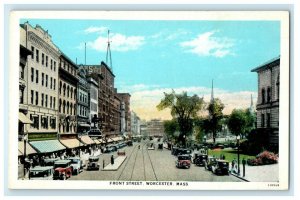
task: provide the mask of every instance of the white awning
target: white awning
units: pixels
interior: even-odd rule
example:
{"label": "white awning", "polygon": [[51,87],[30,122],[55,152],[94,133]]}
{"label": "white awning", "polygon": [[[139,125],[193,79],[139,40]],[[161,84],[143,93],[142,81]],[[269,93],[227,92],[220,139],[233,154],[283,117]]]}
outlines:
{"label": "white awning", "polygon": [[84,123],[86,124],[78,124],[78,126],[85,127],[90,127],[91,125]]}
{"label": "white awning", "polygon": [[21,112],[19,112],[19,121],[20,121],[24,124],[33,124],[33,122]]}

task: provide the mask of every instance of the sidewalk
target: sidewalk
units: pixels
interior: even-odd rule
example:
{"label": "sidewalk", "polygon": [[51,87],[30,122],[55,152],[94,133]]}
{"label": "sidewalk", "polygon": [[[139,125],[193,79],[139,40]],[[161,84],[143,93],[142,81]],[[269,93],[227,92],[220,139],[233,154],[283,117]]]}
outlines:
{"label": "sidewalk", "polygon": [[245,168],[245,175],[243,178],[243,167],[244,166],[240,165],[240,176],[236,175],[238,174],[230,173],[233,175],[246,181],[253,182],[278,182],[279,180],[279,165],[277,164],[270,164],[272,165],[253,166],[246,165]]}
{"label": "sidewalk", "polygon": [[112,165],[111,163],[104,167],[105,168],[101,170],[103,171],[114,171],[118,170],[119,166],[120,167],[127,157],[128,156],[119,156],[114,160],[114,164]]}

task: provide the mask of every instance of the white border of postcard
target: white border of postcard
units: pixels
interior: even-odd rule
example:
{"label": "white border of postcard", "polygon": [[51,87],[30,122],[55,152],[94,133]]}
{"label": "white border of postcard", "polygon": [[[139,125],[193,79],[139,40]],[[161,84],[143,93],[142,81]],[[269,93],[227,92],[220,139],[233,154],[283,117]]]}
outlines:
{"label": "white border of postcard", "polygon": [[[9,106],[9,161],[8,165],[9,173],[9,188],[14,189],[90,189],[143,190],[287,190],[289,186],[289,57],[289,11],[14,11],[10,13],[9,38]],[[129,185],[127,181],[123,181],[124,185],[115,186],[111,185],[110,181],[40,181],[18,180],[17,156],[18,118],[18,86],[19,79],[17,75],[19,68],[19,32],[19,21],[21,18],[52,19],[74,19],[73,15],[78,19],[82,19],[139,20],[222,20],[243,20],[247,21],[252,20],[273,20],[280,21],[281,25],[280,48],[280,84],[280,103],[279,152],[280,156],[279,167],[279,182],[185,182],[189,186],[176,186],[173,181],[172,186],[164,185],[160,185],[160,182],[150,186],[145,182],[141,185]]]}

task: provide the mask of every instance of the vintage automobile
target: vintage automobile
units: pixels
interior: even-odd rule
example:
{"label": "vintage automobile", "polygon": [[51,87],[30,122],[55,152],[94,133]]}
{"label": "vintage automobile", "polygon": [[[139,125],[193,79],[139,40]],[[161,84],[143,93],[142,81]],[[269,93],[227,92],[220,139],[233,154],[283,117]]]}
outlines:
{"label": "vintage automobile", "polygon": [[73,174],[77,175],[81,172],[83,171],[83,164],[82,160],[78,157],[71,157],[67,159],[71,161],[71,166],[73,169]]}
{"label": "vintage automobile", "polygon": [[186,155],[191,155],[192,151],[190,149],[180,148],[179,147],[177,154],[178,155],[183,155],[188,154]]}
{"label": "vintage automobile", "polygon": [[110,145],[111,146],[106,146],[105,151],[104,149],[104,153],[108,153],[116,151],[116,147],[114,147]]}
{"label": "vintage automobile", "polygon": [[225,160],[218,160],[212,165],[211,170],[212,168],[212,173],[216,174],[217,175],[229,175],[229,162]]}
{"label": "vintage automobile", "polygon": [[94,156],[90,156],[88,160],[87,170],[99,170],[100,166],[99,168],[99,162],[98,164],[99,158],[100,157]]}
{"label": "vintage automobile", "polygon": [[53,167],[51,166],[37,166],[29,170],[29,179],[32,180],[52,180],[53,178]]}
{"label": "vintage automobile", "polygon": [[66,180],[66,179],[71,177],[73,170],[73,168],[71,166],[71,161],[69,160],[59,160],[54,162],[54,169],[53,179],[56,180]]}
{"label": "vintage automobile", "polygon": [[133,146],[133,144],[132,140],[128,140],[127,143],[128,146]]}
{"label": "vintage automobile", "polygon": [[177,160],[175,162],[177,168],[190,168],[191,163],[191,159],[190,155],[179,155],[177,158]]}
{"label": "vintage automobile", "polygon": [[203,152],[197,152],[199,153],[195,153],[193,157],[193,163],[198,166],[205,166],[205,162],[207,161],[208,157],[208,155],[206,154],[201,153]]}
{"label": "vintage automobile", "polygon": [[205,169],[211,171],[212,168],[211,168],[214,163],[215,163],[217,159],[215,157],[209,156],[208,156],[207,160],[205,162]]}

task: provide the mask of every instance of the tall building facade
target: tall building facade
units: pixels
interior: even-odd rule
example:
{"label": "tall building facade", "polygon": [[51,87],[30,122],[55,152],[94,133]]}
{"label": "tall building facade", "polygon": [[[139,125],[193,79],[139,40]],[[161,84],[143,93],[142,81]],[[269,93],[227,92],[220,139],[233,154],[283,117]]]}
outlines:
{"label": "tall building facade", "polygon": [[163,137],[164,135],[164,128],[163,121],[158,119],[153,119],[147,122],[147,131],[146,129],[148,136],[157,137]]}
{"label": "tall building facade", "polygon": [[98,92],[99,88],[97,80],[91,76],[90,75],[87,79],[89,87],[89,92],[90,110],[89,121],[91,122],[92,126],[97,127],[98,127],[98,123],[96,123],[92,122],[92,120],[95,116],[98,117]]}
{"label": "tall building facade", "polygon": [[28,22],[20,25],[24,31],[26,40],[26,48],[31,50],[32,54],[28,57],[27,61],[28,65],[27,70],[27,86],[24,93],[27,97],[28,112],[26,116],[30,118],[33,123],[27,126],[28,135],[29,139],[33,140],[37,138],[50,137],[56,138],[58,130],[57,122],[58,110],[58,66],[60,55],[60,50],[53,44],[50,34],[38,25],[36,27],[32,27]]}
{"label": "tall building facade", "polygon": [[[119,97],[121,102],[121,131],[123,127],[124,129],[125,127],[125,132],[131,133],[131,120],[130,103],[130,99],[131,95],[128,93],[119,93],[117,94]],[[122,114],[123,111],[124,114]],[[122,124],[123,123],[125,124]]]}
{"label": "tall building facade", "polygon": [[258,96],[256,109],[257,111],[257,129],[264,129],[268,132],[269,138],[269,145],[278,148],[279,140],[279,105],[280,83],[280,56],[269,61],[262,65],[257,67],[250,71],[257,72],[258,76]]}
{"label": "tall building facade", "polygon": [[140,132],[140,119],[135,112],[131,111],[131,131],[132,135],[138,135],[142,134]]}
{"label": "tall building facade", "polygon": [[90,123],[90,113],[89,90],[88,83],[86,77],[86,72],[83,70],[79,69],[78,76],[77,95],[77,119],[78,125],[77,132],[80,133],[85,133],[89,131],[91,126]]}
{"label": "tall building facade", "polygon": [[[77,119],[76,115],[77,111],[77,91],[78,77],[77,79],[78,68],[76,64],[64,54],[62,52],[59,62],[59,91],[58,95],[59,99],[59,108],[58,110],[59,114],[58,116],[59,120],[58,127],[58,131],[60,134],[71,133],[77,133]],[[52,84],[53,86],[53,81],[51,77],[50,82],[50,88]],[[52,101],[50,98],[50,102]]]}
{"label": "tall building facade", "polygon": [[19,139],[22,140],[27,132],[28,125],[26,124],[30,124],[33,122],[26,116],[28,112],[28,92],[27,88],[28,74],[28,63],[27,65],[28,56],[32,55],[32,53],[30,49],[26,48],[26,32],[24,28],[20,27],[20,55],[19,60],[20,58],[19,67],[19,122],[18,127]]}

